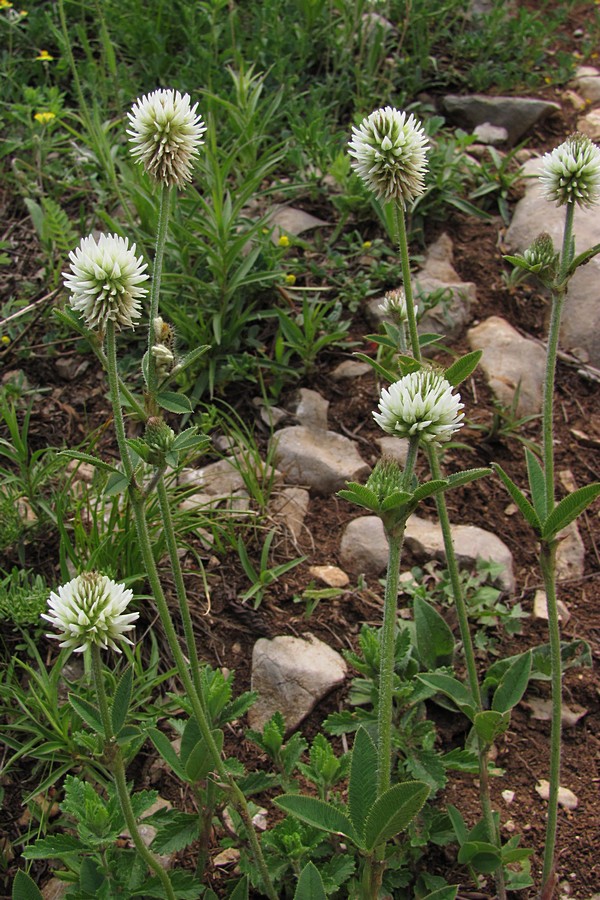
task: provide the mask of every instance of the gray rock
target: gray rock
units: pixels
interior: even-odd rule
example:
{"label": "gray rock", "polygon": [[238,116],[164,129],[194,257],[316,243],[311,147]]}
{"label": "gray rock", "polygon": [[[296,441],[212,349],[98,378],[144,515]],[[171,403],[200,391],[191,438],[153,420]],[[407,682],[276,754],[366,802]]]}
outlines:
{"label": "gray rock", "polygon": [[286,487],[271,497],[269,504],[269,512],[275,521],[284,525],[296,541],[301,535],[309,504],[309,492],[303,489],[294,487]]}
{"label": "gray rock", "polygon": [[600,109],[593,109],[584,116],[578,119],[577,124],[578,131],[588,136],[592,141],[596,142],[600,141]]}
{"label": "gray rock", "polygon": [[304,639],[290,636],[280,636],[270,640],[262,638],[255,643],[252,659],[251,689],[258,692],[258,699],[248,712],[249,725],[254,729],[260,730],[277,710],[283,715],[288,733],[296,728],[312,710],[318,701],[336,687],[343,683],[347,673],[346,663],[340,654],[309,633]]}
{"label": "gray rock", "polygon": [[585,546],[577,526],[577,522],[573,522],[558,534],[559,542],[556,551],[556,576],[559,581],[582,577],[585,570]]}
{"label": "gray rock", "polygon": [[[352,573],[378,576],[385,572],[388,559],[388,543],[382,523],[378,516],[363,516],[352,521],[347,527],[341,540],[340,557],[343,566]],[[459,565],[471,567],[480,559],[496,562],[503,567],[497,582],[505,591],[513,592],[515,584],[512,555],[509,549],[497,536],[478,527],[469,525],[454,525],[452,529],[454,548]],[[405,543],[418,559],[426,561],[431,559],[446,560],[441,525],[412,515],[408,520],[405,535]]]}
{"label": "gray rock", "polygon": [[517,415],[524,416],[539,413],[542,406],[546,354],[544,348],[535,341],[522,337],[505,319],[493,316],[469,330],[467,337],[472,350],[484,350],[480,365],[486,376],[489,386],[502,405],[510,407],[519,388],[519,395],[516,409]]}
{"label": "gray rock", "polygon": [[507,129],[503,127],[490,124],[489,121],[475,127],[474,133],[480,142],[487,145],[497,146],[507,142],[509,137]]}
{"label": "gray rock", "polygon": [[575,76],[571,83],[572,87],[586,100],[595,103],[600,101],[600,71],[596,68],[588,66],[581,66],[576,71]]}
{"label": "gray rock", "polygon": [[[512,592],[515,586],[512,555],[508,547],[496,535],[476,526],[459,524],[451,526],[454,548],[459,565],[470,568],[480,559],[497,563],[504,568],[498,577],[498,583],[505,591]],[[405,535],[405,543],[419,559],[428,560],[432,558],[445,561],[445,554],[442,531],[439,523],[423,519],[413,515],[408,520]]]}
{"label": "gray rock", "polygon": [[[600,259],[596,257],[578,269],[570,281],[561,331],[561,348],[567,350],[584,349],[592,365],[600,368]],[[564,207],[557,207],[543,197],[542,188],[537,177],[542,165],[542,159],[532,159],[524,165],[524,174],[528,176],[525,195],[516,206],[511,224],[505,235],[505,244],[510,253],[522,252],[529,247],[536,236],[544,231],[550,235],[556,248],[561,247],[565,216]],[[600,219],[596,208],[584,209],[577,208],[574,219],[574,236],[577,254],[600,242]]]}
{"label": "gray rock", "polygon": [[530,129],[553,113],[560,111],[560,104],[529,98],[519,98],[476,94],[471,96],[447,95],[443,100],[443,108],[450,118],[465,128],[474,129],[479,125],[486,123],[506,129],[510,146],[517,143]]}
{"label": "gray rock", "polygon": [[[423,266],[413,277],[413,292],[417,303],[419,294],[429,294],[440,289],[447,292],[448,297],[428,311],[420,320],[419,329],[421,333],[430,332],[443,334],[448,338],[453,338],[459,335],[472,317],[471,308],[477,301],[476,288],[472,282],[462,282],[453,265],[453,251],[451,238],[445,232],[428,248]],[[376,298],[368,303],[367,315],[372,323],[377,327],[386,317],[380,309],[382,298]]]}
{"label": "gray rock", "polygon": [[302,388],[297,392],[292,409],[298,422],[302,425],[311,428],[326,430],[328,426],[327,415],[329,403],[323,396],[316,391],[308,389]]}
{"label": "gray rock", "polygon": [[230,495],[245,488],[245,483],[240,473],[231,459],[223,459],[199,469],[186,468],[182,470],[179,476],[179,483],[188,486],[195,486],[203,493],[215,496],[225,496]]}
{"label": "gray rock", "polygon": [[367,363],[361,362],[358,360],[345,360],[333,369],[330,376],[336,382],[360,377],[372,371],[371,366]]}
{"label": "gray rock", "polygon": [[282,234],[290,234],[295,236],[318,227],[326,226],[328,223],[302,210],[289,206],[277,205],[270,211],[268,219],[270,225],[274,226],[272,237],[273,242],[277,243]]}
{"label": "gray rock", "polygon": [[392,435],[388,435],[377,440],[381,451],[381,455],[396,460],[402,467],[406,462],[408,453],[409,443],[408,439],[396,437]]}
{"label": "gray rock", "polygon": [[376,577],[385,572],[388,560],[388,543],[381,519],[377,516],[360,516],[349,523],[343,533],[340,546],[340,562],[345,569],[354,574],[363,574],[368,577]]}
{"label": "gray rock", "polygon": [[290,426],[279,431],[273,436],[275,461],[288,483],[304,485],[322,494],[329,494],[343,488],[347,481],[361,481],[367,477],[371,469],[360,456],[354,442],[347,438],[334,432],[300,426]]}

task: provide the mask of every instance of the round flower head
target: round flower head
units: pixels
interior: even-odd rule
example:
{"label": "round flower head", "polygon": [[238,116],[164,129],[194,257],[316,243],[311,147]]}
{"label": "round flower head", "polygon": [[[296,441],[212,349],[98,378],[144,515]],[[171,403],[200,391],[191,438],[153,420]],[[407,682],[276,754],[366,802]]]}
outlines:
{"label": "round flower head", "polygon": [[426,153],[428,141],[420,124],[414,117],[391,107],[385,107],[374,112],[363,120],[359,128],[353,127],[353,139],[349,142],[350,154],[353,158],[352,167],[379,199],[385,200],[396,199],[405,207],[424,192],[424,175],[427,168]]}
{"label": "round flower head", "polygon": [[418,434],[423,441],[438,444],[449,441],[455,431],[462,427],[464,414],[459,412],[464,406],[460,401],[460,395],[452,393],[452,385],[442,376],[432,371],[420,370],[405,376],[382,391],[379,403],[379,412],[373,412],[374,418],[385,432],[403,437],[410,437]]}
{"label": "round flower head", "polygon": [[[398,323],[407,322],[408,318],[405,292],[403,288],[399,288],[387,292],[379,306],[380,311]],[[415,316],[418,317],[419,313],[418,303],[414,303],[414,308]]]}
{"label": "round flower head", "polygon": [[591,207],[597,203],[600,198],[600,148],[583,134],[575,133],[553,151],[543,157],[543,166],[540,176],[546,198],[555,202],[558,207],[574,201],[581,207]]}
{"label": "round flower head", "polygon": [[157,182],[182,188],[186,182],[191,180],[192,166],[206,128],[201,116],[196,114],[197,104],[190,106],[190,96],[170,89],[159,89],[136,101],[128,115],[130,127],[127,132],[133,147],[131,152],[144,167],[147,173]]}
{"label": "round flower head", "polygon": [[116,642],[132,643],[124,634],[134,628],[133,623],[139,616],[139,612],[123,614],[133,596],[130,590],[95,571],[80,575],[58,589],[58,593],[52,592],[48,601],[49,613],[41,615],[59,631],[58,635],[48,633],[47,637],[60,640],[60,647],[67,647],[81,653],[93,644],[121,652]]}
{"label": "round flower head", "polygon": [[141,311],[140,299],[148,290],[139,285],[150,277],[144,272],[148,265],[142,262],[142,258],[135,255],[136,245],[129,246],[127,239],[114,235],[101,235],[97,240],[91,235],[81,240],[78,248],[69,254],[71,262],[70,271],[63,273],[65,286],[71,292],[70,305],[75,311],[80,312],[89,328],[104,331],[107,321],[113,321],[117,327],[134,327],[134,320],[140,319]]}

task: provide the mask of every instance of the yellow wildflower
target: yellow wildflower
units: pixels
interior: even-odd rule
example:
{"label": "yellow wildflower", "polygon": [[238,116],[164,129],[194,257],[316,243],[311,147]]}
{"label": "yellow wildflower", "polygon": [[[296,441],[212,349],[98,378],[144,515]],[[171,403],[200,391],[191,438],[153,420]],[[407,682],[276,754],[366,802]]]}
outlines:
{"label": "yellow wildflower", "polygon": [[292,286],[294,285],[296,281],[296,277],[295,275],[290,273],[285,276],[285,281],[287,285]]}
{"label": "yellow wildflower", "polygon": [[10,343],[10,339],[8,335],[3,335],[0,339],[0,343],[4,345],[8,345]]}
{"label": "yellow wildflower", "polygon": [[290,246],[290,241],[287,235],[281,234],[278,240],[278,245],[283,248],[286,248]]}
{"label": "yellow wildflower", "polygon": [[42,111],[34,114],[34,119],[41,124],[46,124],[56,118],[55,114],[50,111]]}
{"label": "yellow wildflower", "polygon": [[362,247],[364,249],[370,249],[372,245],[372,241],[368,240],[367,240],[363,242]]}
{"label": "yellow wildflower", "polygon": [[8,0],[0,0],[0,9],[9,9],[13,7],[13,3]]}
{"label": "yellow wildflower", "polygon": [[28,16],[28,11],[24,9],[23,9],[19,11],[19,16],[22,18],[24,18]]}
{"label": "yellow wildflower", "polygon": [[45,62],[54,60],[54,58],[47,50],[43,49],[35,59],[38,61],[43,61]]}

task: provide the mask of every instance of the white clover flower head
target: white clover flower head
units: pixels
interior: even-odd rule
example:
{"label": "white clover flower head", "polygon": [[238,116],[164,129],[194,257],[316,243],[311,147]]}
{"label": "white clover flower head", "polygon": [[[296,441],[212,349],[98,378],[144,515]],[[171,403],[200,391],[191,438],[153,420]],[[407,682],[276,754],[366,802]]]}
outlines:
{"label": "white clover flower head", "polygon": [[181,188],[191,180],[193,163],[198,154],[198,147],[203,144],[202,136],[207,128],[197,111],[198,103],[191,107],[191,96],[169,89],[158,89],[153,92],[137,99],[128,115],[130,128],[128,132],[132,146],[132,154],[154,180],[169,187],[174,186]]}
{"label": "white clover flower head", "polygon": [[557,148],[543,157],[543,167],[539,177],[544,189],[545,197],[559,206],[575,201],[580,207],[593,207],[600,199],[600,148],[586,135],[575,133],[570,136]]}
{"label": "white clover flower head", "polygon": [[[379,304],[379,308],[382,313],[399,323],[407,322],[408,318],[405,290],[402,287],[386,292],[383,301]],[[417,303],[415,301],[414,306],[415,317],[418,317],[420,311]]]}
{"label": "white clover flower head", "polygon": [[78,576],[59,588],[57,593],[52,592],[48,601],[49,613],[41,615],[60,633],[45,636],[61,641],[60,647],[72,649],[76,652],[82,652],[94,644],[104,648],[109,647],[120,653],[117,641],[133,644],[124,634],[134,628],[133,622],[139,618],[139,612],[124,613],[133,596],[132,591],[97,572],[88,572]]}
{"label": "white clover flower head", "polygon": [[354,158],[351,166],[380,200],[398,200],[404,208],[425,191],[424,176],[427,169],[426,151],[429,144],[422,127],[413,115],[388,106],[375,111],[362,121],[360,127],[353,127],[353,138],[349,143],[349,155]]}
{"label": "white clover flower head", "polygon": [[422,441],[434,444],[440,444],[450,440],[455,431],[462,427],[464,414],[460,411],[464,406],[460,401],[460,394],[455,394],[449,382],[441,375],[430,370],[420,370],[405,376],[382,391],[379,403],[379,412],[374,412],[373,417],[386,433],[409,438],[418,434]]}
{"label": "white clover flower head", "polygon": [[150,277],[143,271],[148,267],[141,258],[135,255],[136,245],[129,246],[128,239],[115,235],[102,235],[97,239],[91,235],[82,239],[78,248],[69,254],[71,262],[70,271],[63,273],[65,287],[71,292],[70,304],[73,309],[81,314],[89,328],[104,331],[108,321],[113,321],[117,327],[132,327],[141,314],[140,298],[147,294],[148,290],[140,285]]}

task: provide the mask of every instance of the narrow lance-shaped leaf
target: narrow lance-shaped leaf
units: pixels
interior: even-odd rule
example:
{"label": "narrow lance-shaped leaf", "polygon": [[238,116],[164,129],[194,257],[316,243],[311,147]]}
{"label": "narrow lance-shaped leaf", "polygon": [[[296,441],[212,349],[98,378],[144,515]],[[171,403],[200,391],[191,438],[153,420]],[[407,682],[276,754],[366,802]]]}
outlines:
{"label": "narrow lance-shaped leaf", "polygon": [[443,375],[446,379],[453,387],[457,386],[470,376],[477,366],[483,353],[481,349],[469,353],[455,361],[446,371]]}
{"label": "narrow lance-shaped leaf", "polygon": [[13,883],[12,896],[12,900],[43,900],[43,895],[28,874],[24,870],[19,870],[16,875]]}
{"label": "narrow lance-shaped leaf", "polygon": [[353,747],[349,780],[348,795],[348,806],[351,819],[358,833],[363,838],[366,819],[377,797],[377,751],[374,743],[365,728],[360,727],[357,732]]}
{"label": "narrow lance-shaped leaf", "polygon": [[527,522],[540,534],[542,528],[540,520],[534,508],[517,486],[497,463],[493,463],[492,467],[502,480],[510,495],[521,512]]}
{"label": "narrow lance-shaped leaf", "polygon": [[368,852],[385,843],[396,835],[405,830],[424,804],[430,792],[429,786],[421,782],[406,782],[395,785],[380,796],[373,806],[365,824],[365,845]]}
{"label": "narrow lance-shaped leaf", "polygon": [[580,488],[562,499],[543,524],[542,536],[543,540],[550,540],[580,515],[600,494],[600,482]]}
{"label": "narrow lance-shaped leaf", "polygon": [[539,461],[533,453],[527,448],[525,451],[529,483],[533,504],[540,521],[544,521],[547,515],[547,506],[546,487],[544,473]]}
{"label": "narrow lance-shaped leaf", "polygon": [[504,674],[494,694],[492,705],[492,709],[503,713],[512,709],[521,699],[527,687],[530,677],[532,660],[530,650],[515,659]]}
{"label": "narrow lance-shaped leaf", "polygon": [[113,732],[116,736],[119,733],[125,722],[131,700],[133,680],[133,672],[132,667],[128,667],[120,679],[117,685],[111,711],[111,715]]}
{"label": "narrow lance-shaped leaf", "polygon": [[100,736],[105,736],[104,729],[101,718],[100,712],[97,707],[82,698],[80,698],[69,692],[68,699],[70,704],[75,711],[81,718],[87,724]]}
{"label": "narrow lance-shaped leaf", "polygon": [[280,797],[275,800],[276,805],[310,825],[321,830],[331,833],[344,835],[354,841],[358,846],[362,845],[351,821],[345,814],[329,804],[316,798],[295,794],[288,794]]}
{"label": "narrow lance-shaped leaf", "polygon": [[454,652],[455,645],[453,633],[441,615],[429,603],[416,594],[414,600],[414,616],[417,651],[421,661],[428,669],[435,669],[441,666],[451,664]]}

